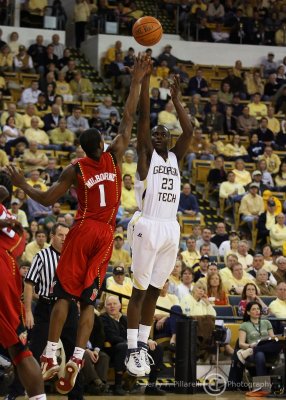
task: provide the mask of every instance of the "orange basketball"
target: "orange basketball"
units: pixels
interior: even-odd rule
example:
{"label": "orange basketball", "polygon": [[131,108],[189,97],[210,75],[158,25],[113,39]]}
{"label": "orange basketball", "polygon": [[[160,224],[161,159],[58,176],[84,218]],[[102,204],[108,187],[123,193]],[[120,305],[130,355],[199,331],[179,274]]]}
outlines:
{"label": "orange basketball", "polygon": [[163,34],[163,30],[160,22],[155,18],[150,16],[146,16],[137,20],[133,27],[132,32],[133,36],[138,43],[144,46],[152,46],[159,42]]}

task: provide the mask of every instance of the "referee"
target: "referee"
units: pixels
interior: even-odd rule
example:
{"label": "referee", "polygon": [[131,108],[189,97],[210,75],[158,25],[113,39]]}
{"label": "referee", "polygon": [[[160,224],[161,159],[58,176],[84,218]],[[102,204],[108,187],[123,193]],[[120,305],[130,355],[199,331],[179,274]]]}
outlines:
{"label": "referee", "polygon": [[[45,348],[48,337],[50,318],[51,313],[55,300],[49,296],[51,286],[56,270],[63,245],[66,237],[69,231],[69,227],[63,223],[56,223],[51,230],[51,236],[50,247],[43,249],[36,254],[28,273],[25,278],[24,293],[24,301],[26,316],[26,327],[31,330],[31,335],[30,348],[36,360],[40,363],[40,358]],[[76,340],[78,317],[78,311],[76,302],[72,301],[70,307],[67,319],[62,332],[61,339],[65,352],[67,360],[72,356]],[[83,400],[83,382],[80,374],[72,391],[68,393],[68,400]],[[20,394],[19,386],[20,382],[16,379],[10,387],[10,392],[6,398],[8,400],[12,400]],[[32,310],[32,302],[34,286],[39,297],[33,315]]]}

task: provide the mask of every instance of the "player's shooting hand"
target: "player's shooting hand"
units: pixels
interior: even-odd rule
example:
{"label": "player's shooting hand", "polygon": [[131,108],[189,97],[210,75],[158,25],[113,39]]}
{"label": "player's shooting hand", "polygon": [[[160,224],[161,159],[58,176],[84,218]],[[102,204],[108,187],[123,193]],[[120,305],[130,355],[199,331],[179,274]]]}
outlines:
{"label": "player's shooting hand", "polygon": [[150,62],[150,59],[146,58],[146,55],[139,52],[138,57],[135,58],[132,75],[134,80],[141,82],[143,78],[146,74],[148,70]]}
{"label": "player's shooting hand", "polygon": [[171,97],[173,101],[179,99],[180,89],[180,79],[179,75],[174,75],[174,79],[172,85],[171,83],[170,89]]}
{"label": "player's shooting hand", "polygon": [[14,166],[11,164],[5,167],[5,171],[9,176],[14,186],[21,187],[26,183],[24,176],[24,174],[22,170],[18,171],[18,169]]}

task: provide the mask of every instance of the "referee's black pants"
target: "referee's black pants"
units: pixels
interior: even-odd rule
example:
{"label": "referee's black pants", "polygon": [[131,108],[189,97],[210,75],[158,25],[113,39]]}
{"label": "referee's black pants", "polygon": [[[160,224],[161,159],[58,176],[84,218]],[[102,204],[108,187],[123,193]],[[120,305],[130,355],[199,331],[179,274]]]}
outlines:
{"label": "referee's black pants", "polygon": [[[39,299],[34,311],[34,320],[35,324],[31,332],[31,338],[29,347],[33,354],[36,360],[40,363],[40,358],[47,344],[50,320],[51,312],[53,307],[53,303]],[[78,318],[78,310],[75,302],[71,301],[67,319],[63,328],[61,339],[64,349],[67,362],[73,354],[76,341]],[[77,378],[75,385],[71,392],[67,395],[70,400],[81,400],[83,397],[83,392],[84,388],[82,374],[81,372]],[[16,374],[15,378],[9,388],[9,394],[17,396],[23,394],[24,389]]]}

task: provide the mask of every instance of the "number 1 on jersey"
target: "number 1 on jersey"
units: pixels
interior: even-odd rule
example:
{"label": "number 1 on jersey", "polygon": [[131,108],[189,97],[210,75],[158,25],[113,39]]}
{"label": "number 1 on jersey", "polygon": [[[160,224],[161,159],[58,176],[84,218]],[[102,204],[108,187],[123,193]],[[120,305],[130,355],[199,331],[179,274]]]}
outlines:
{"label": "number 1 on jersey", "polygon": [[105,193],[104,186],[105,185],[101,184],[99,185],[100,197],[100,207],[105,207],[106,205]]}

